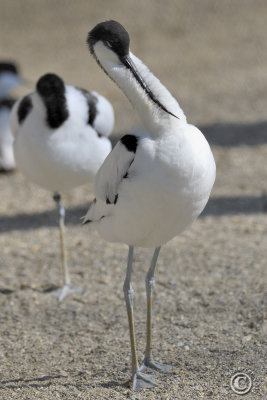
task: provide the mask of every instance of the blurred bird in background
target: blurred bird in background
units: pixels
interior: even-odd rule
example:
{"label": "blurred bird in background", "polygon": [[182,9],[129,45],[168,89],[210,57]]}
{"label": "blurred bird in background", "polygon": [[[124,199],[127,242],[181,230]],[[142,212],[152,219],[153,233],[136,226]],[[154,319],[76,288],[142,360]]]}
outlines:
{"label": "blurred bird in background", "polygon": [[61,245],[61,256],[64,284],[59,294],[60,302],[70,292],[76,290],[71,284],[67,263],[64,238],[64,226],[65,210],[61,203],[60,193],[93,180],[95,175],[111,149],[111,143],[108,137],[112,132],[114,124],[114,115],[113,108],[107,99],[96,92],[91,92],[77,87],[66,85],[60,76],[49,73],[41,77],[36,84],[36,91],[18,100],[13,107],[11,115],[11,127],[14,138],[14,153],[18,169],[31,181],[54,193],[53,198],[57,205],[59,216],[59,222]]}
{"label": "blurred bird in background", "polygon": [[0,172],[7,172],[12,170],[16,167],[13,151],[13,137],[11,132],[9,120],[10,116],[10,112],[15,100],[11,95],[12,90],[16,87],[22,83],[22,81],[19,75],[18,66],[12,62],[8,62],[0,61]]}

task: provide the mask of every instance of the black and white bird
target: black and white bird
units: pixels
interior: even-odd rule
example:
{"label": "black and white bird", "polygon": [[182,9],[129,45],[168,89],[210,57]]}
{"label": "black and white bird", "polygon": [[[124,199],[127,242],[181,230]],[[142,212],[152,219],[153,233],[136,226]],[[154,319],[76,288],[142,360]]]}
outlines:
{"label": "black and white bird", "polygon": [[[173,368],[154,361],[152,354],[151,329],[152,302],[151,297],[154,284],[154,271],[161,246],[190,226],[203,210],[208,200],[215,180],[216,168],[210,147],[203,135],[195,126],[188,124],[185,116],[178,103],[163,85],[129,49],[129,35],[122,25],[115,21],[107,21],[97,25],[89,32],[88,41],[90,52],[104,71],[121,89],[128,98],[139,115],[145,129],[143,133],[124,135],[106,159],[97,174],[95,181],[95,198],[84,218],[84,222],[97,229],[104,239],[113,242],[122,242],[129,245],[129,250],[126,277],[124,283],[124,290],[129,324],[132,359],[132,386],[134,390],[155,386],[155,377],[143,372],[152,370],[168,372]],[[133,310],[133,291],[131,280],[134,246],[149,247],[155,248],[151,264],[146,277],[147,311],[147,337],[145,354],[142,366],[139,367],[136,350]]]}
{"label": "black and white bird", "polygon": [[9,94],[14,88],[22,83],[19,73],[17,65],[15,63],[7,62],[0,62],[0,171],[5,172],[11,171],[16,167],[15,162],[13,150],[13,137],[11,132],[9,119],[11,109],[15,102],[15,99]]}
{"label": "black and white bird", "polygon": [[11,118],[11,127],[14,137],[14,153],[18,169],[30,180],[40,186],[54,193],[54,199],[58,206],[61,244],[61,255],[64,278],[64,285],[59,296],[60,301],[72,290],[67,264],[64,240],[64,223],[65,211],[61,203],[60,193],[93,180],[97,171],[111,150],[111,143],[108,137],[112,132],[114,124],[114,115],[113,108],[108,100],[96,92],[89,92],[83,89],[66,85],[60,77],[52,73],[42,76],[37,82],[36,91],[18,100],[12,109]]}

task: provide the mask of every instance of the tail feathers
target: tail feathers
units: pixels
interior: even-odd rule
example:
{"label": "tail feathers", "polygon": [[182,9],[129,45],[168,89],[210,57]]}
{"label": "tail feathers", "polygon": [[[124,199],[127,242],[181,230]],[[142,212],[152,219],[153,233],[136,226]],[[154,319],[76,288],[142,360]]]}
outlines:
{"label": "tail feathers", "polygon": [[91,203],[87,212],[85,216],[83,218],[82,225],[96,223],[107,216],[111,214],[109,209],[113,207],[112,206],[108,206],[104,201],[94,199],[92,203]]}
{"label": "tail feathers", "polygon": [[83,221],[82,220],[82,225],[84,225],[92,222],[92,220],[86,219],[88,217],[86,215],[81,218]]}
{"label": "tail feathers", "polygon": [[92,219],[90,219],[89,215],[91,207],[96,203],[96,199],[94,199],[92,203],[89,206],[89,208],[86,214],[86,215],[81,218],[83,221],[82,220],[82,225],[84,225],[92,222]]}

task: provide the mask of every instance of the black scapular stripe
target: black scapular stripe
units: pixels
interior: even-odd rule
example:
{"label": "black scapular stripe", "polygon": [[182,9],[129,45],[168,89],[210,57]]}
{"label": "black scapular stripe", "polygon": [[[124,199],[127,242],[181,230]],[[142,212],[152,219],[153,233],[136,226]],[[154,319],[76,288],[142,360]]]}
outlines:
{"label": "black scapular stripe", "polygon": [[92,127],[93,125],[98,112],[97,107],[98,98],[90,92],[82,88],[77,87],[78,90],[83,94],[86,99],[88,106],[88,125],[89,123]]}
{"label": "black scapular stripe", "polygon": [[18,119],[18,120],[20,124],[24,121],[31,110],[33,106],[32,101],[29,95],[28,95],[24,97],[20,103],[17,111]]}

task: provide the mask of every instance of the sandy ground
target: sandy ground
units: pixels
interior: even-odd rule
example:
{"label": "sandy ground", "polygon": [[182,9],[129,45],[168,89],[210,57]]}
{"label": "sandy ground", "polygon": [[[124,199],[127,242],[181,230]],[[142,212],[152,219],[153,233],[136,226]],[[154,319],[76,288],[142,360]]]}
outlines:
{"label": "sandy ground", "polygon": [[[157,270],[154,300],[154,357],[176,367],[175,374],[158,376],[158,388],[134,394],[129,388],[130,356],[127,320],[122,289],[127,253],[126,245],[107,243],[80,225],[80,219],[94,195],[89,184],[66,194],[63,199],[67,210],[67,228],[66,237],[71,275],[74,284],[84,289],[84,293],[71,295],[61,305],[49,290],[61,283],[57,220],[51,195],[27,181],[19,172],[0,176],[0,399],[37,400],[148,399],[152,400],[179,399],[261,400],[267,398],[266,379],[266,345],[267,323],[264,319],[264,291],[266,285],[267,235],[267,118],[267,30],[266,26],[267,4],[264,0],[204,1],[104,1],[0,0],[0,58],[16,59],[20,64],[23,75],[34,82],[43,73],[53,71],[63,76],[67,82],[97,90],[113,101],[116,113],[116,134],[121,134],[137,120],[119,89],[103,74],[89,55],[85,43],[86,33],[99,21],[112,18],[121,21],[131,33],[133,51],[146,63],[179,100],[190,121],[200,126],[211,144],[217,162],[217,180],[209,203],[204,213],[189,230],[163,247]],[[137,248],[134,267],[135,309],[138,355],[141,362],[145,343],[145,300],[144,279],[152,251]],[[238,371],[247,372],[253,383],[251,391],[243,396],[233,393],[229,379]]]}

